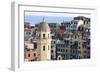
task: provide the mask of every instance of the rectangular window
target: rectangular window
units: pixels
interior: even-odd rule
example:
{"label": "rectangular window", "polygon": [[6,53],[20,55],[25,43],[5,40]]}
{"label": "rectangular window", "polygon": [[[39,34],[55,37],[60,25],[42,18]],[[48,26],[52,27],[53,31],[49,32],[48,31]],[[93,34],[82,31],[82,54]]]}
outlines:
{"label": "rectangular window", "polygon": [[34,43],[34,49],[38,48],[37,47],[37,43]]}
{"label": "rectangular window", "polygon": [[67,48],[66,51],[67,53]]}
{"label": "rectangular window", "polygon": [[49,35],[48,33],[48,37],[49,39]]}
{"label": "rectangular window", "polygon": [[39,33],[39,39],[41,35]]}
{"label": "rectangular window", "polygon": [[48,51],[49,49],[49,44],[48,46]]}
{"label": "rectangular window", "polygon": [[50,47],[53,48],[53,46]]}

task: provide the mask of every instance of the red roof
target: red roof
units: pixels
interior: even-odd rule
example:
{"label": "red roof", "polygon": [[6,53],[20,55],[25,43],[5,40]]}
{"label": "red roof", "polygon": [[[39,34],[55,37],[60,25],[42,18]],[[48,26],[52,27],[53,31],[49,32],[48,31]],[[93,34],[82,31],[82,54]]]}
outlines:
{"label": "red roof", "polygon": [[64,26],[60,26],[60,28],[58,30],[59,33],[64,33],[66,31],[66,27]]}

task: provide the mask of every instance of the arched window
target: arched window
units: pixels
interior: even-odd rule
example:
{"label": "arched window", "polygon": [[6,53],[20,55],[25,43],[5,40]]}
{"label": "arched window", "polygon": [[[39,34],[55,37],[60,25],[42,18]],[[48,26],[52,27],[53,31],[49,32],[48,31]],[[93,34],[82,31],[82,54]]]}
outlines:
{"label": "arched window", "polygon": [[43,46],[43,51],[45,51],[45,46]]}
{"label": "arched window", "polygon": [[45,38],[45,34],[43,34],[43,38]]}
{"label": "arched window", "polygon": [[58,59],[61,60],[60,56]]}

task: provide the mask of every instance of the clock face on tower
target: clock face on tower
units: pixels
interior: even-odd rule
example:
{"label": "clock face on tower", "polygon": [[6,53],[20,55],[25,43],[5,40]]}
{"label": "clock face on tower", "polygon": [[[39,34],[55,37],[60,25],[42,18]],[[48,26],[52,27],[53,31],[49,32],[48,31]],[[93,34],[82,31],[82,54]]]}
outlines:
{"label": "clock face on tower", "polygon": [[39,61],[54,60],[61,60],[78,59],[90,59],[90,28],[90,24],[91,20],[90,15],[86,14],[82,15],[82,14],[77,15],[77,14],[59,13],[48,12],[30,11],[25,11],[24,14],[24,61],[27,62]]}

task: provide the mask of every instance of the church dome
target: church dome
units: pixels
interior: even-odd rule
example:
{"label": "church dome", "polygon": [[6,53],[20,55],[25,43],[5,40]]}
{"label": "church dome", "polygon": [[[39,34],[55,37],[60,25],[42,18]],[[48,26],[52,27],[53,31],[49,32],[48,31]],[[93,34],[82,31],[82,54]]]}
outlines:
{"label": "church dome", "polygon": [[44,21],[40,23],[38,30],[41,31],[47,32],[50,31],[50,30],[49,26],[47,22]]}

